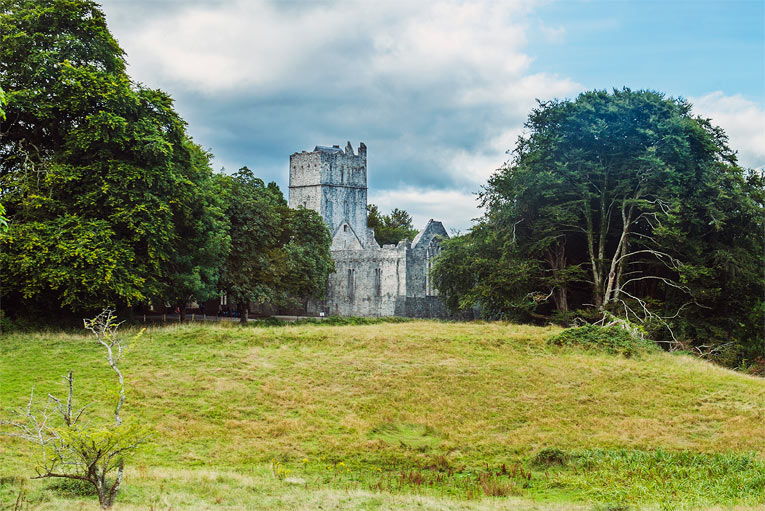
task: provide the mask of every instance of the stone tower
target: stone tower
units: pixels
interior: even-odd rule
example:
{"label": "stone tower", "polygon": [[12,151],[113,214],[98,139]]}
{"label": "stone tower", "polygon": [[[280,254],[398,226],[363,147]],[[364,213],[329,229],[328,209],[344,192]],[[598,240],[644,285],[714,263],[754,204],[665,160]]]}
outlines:
{"label": "stone tower", "polygon": [[310,152],[304,151],[290,155],[289,194],[289,207],[294,208],[301,206],[317,211],[329,226],[334,240],[342,241],[344,248],[367,248],[371,242],[366,223],[367,189],[367,150],[365,144],[361,142],[356,155],[349,141],[344,151],[337,145],[331,147],[317,146]]}

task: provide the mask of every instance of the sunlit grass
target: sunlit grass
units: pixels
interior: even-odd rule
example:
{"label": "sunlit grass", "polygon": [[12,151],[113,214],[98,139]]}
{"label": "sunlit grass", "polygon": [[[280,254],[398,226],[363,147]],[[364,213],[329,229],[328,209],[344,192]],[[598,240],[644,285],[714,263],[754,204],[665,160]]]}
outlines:
{"label": "sunlit grass", "polygon": [[[444,323],[421,321],[353,326],[309,325],[245,328],[234,325],[196,325],[150,328],[134,341],[123,365],[130,389],[124,415],[153,424],[156,435],[128,471],[128,486],[118,500],[124,509],[255,509],[411,509],[534,509],[533,499],[552,509],[591,509],[594,503],[666,507],[757,506],[765,503],[762,473],[765,454],[765,387],[764,381],[683,356],[648,351],[633,358],[548,344],[545,339],[560,330],[504,323]],[[33,384],[38,395],[61,391],[60,377],[73,368],[78,396],[96,409],[104,402],[102,381],[112,378],[97,346],[86,335],[46,333],[5,335],[0,346],[0,407],[23,406]],[[2,437],[0,450],[0,499],[16,498],[21,478],[31,476],[27,445]],[[88,497],[61,499],[43,483],[26,481],[30,499],[37,499],[30,509],[77,509]],[[531,461],[546,446],[574,455],[567,465],[540,468]],[[272,459],[305,484],[291,484],[273,474]],[[735,470],[725,463],[738,455],[747,469]]]}

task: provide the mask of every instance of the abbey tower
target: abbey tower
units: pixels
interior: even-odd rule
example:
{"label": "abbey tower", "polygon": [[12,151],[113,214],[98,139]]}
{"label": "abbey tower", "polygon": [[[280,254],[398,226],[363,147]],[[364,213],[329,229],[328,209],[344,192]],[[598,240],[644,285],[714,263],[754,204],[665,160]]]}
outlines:
{"label": "abbey tower", "polygon": [[366,146],[362,142],[358,149],[358,154],[354,154],[353,148],[349,141],[344,151],[337,145],[332,147],[316,146],[314,151],[297,153],[290,156],[289,194],[289,207],[294,208],[303,206],[319,213],[329,226],[333,239],[342,227],[345,244],[344,248],[354,247],[363,248],[370,246],[371,241],[366,224],[367,189],[367,165]]}

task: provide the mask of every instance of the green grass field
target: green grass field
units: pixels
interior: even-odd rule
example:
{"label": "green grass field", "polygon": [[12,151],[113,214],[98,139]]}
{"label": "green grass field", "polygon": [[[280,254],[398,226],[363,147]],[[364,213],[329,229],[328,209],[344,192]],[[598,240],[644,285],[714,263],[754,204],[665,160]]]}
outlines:
{"label": "green grass field", "polygon": [[[444,323],[422,321],[351,326],[304,325],[258,328],[229,325],[191,325],[149,329],[134,340],[122,366],[130,389],[122,417],[152,425],[154,436],[130,464],[115,510],[297,509],[484,510],[765,509],[765,381],[682,355],[650,351],[631,358],[545,343],[558,329],[499,323]],[[112,376],[96,341],[84,334],[63,333],[5,334],[0,345],[0,407],[23,407],[33,385],[37,395],[62,394],[61,376],[74,369],[77,397],[105,416]],[[32,480],[31,447],[16,439],[0,436],[0,509],[12,509],[20,492],[29,510],[96,510],[98,501],[79,486]],[[126,339],[138,330],[125,330]]]}

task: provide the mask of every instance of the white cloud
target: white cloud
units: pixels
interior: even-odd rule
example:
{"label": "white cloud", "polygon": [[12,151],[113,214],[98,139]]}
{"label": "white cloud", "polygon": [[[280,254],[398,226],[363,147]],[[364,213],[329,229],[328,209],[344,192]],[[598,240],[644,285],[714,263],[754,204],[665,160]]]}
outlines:
{"label": "white cloud", "polygon": [[[132,76],[142,82],[168,90],[179,99],[178,108],[189,121],[192,134],[223,161],[235,161],[238,157],[221,153],[222,148],[254,146],[246,140],[268,141],[271,147],[285,148],[284,162],[292,151],[312,148],[316,144],[343,144],[346,139],[364,140],[370,148],[370,177],[377,186],[394,189],[404,186],[427,186],[431,188],[478,187],[506,158],[506,154],[536,98],[568,96],[582,88],[568,78],[528,71],[533,58],[524,51],[529,37],[541,37],[539,21],[529,19],[537,1],[465,2],[456,0],[413,2],[269,2],[264,0],[176,3],[159,8],[157,2],[124,3],[118,0],[103,1],[111,27],[127,54]],[[215,122],[196,131],[195,125],[210,121],[203,109],[219,109]],[[259,156],[250,150],[255,158],[240,162],[257,168]],[[239,140],[237,144],[220,138],[233,133]],[[194,96],[193,101],[183,99],[183,94]]]}
{"label": "white cloud", "polygon": [[386,215],[394,208],[405,209],[412,215],[414,228],[420,230],[425,227],[429,219],[441,220],[450,235],[453,229],[464,233],[472,224],[471,220],[479,217],[481,213],[479,209],[476,195],[471,191],[448,190],[425,190],[410,188],[404,188],[395,190],[378,191],[370,190],[369,202],[377,205]]}
{"label": "white cloud", "polygon": [[[127,49],[134,73],[145,79],[185,82],[210,93],[245,88],[264,90],[286,87],[304,87],[307,81],[321,87],[338,85],[338,81],[354,86],[364,82],[367,87],[377,80],[396,79],[397,85],[422,88],[448,80],[457,87],[472,86],[517,75],[528,67],[531,58],[519,51],[526,41],[524,15],[532,5],[528,1],[518,0],[499,3],[421,2],[403,4],[396,2],[359,2],[279,4],[262,0],[243,0],[235,2],[182,5],[145,20],[121,35],[120,42]],[[109,20],[127,16],[126,5],[107,1],[105,7],[120,12]],[[313,81],[330,77],[333,82],[325,84]]]}
{"label": "white cloud", "polygon": [[739,163],[743,166],[751,168],[765,168],[765,110],[762,106],[739,95],[727,95],[718,91],[695,98],[690,98],[695,113],[711,119],[713,123],[724,129],[728,136],[731,148],[738,151]]}

